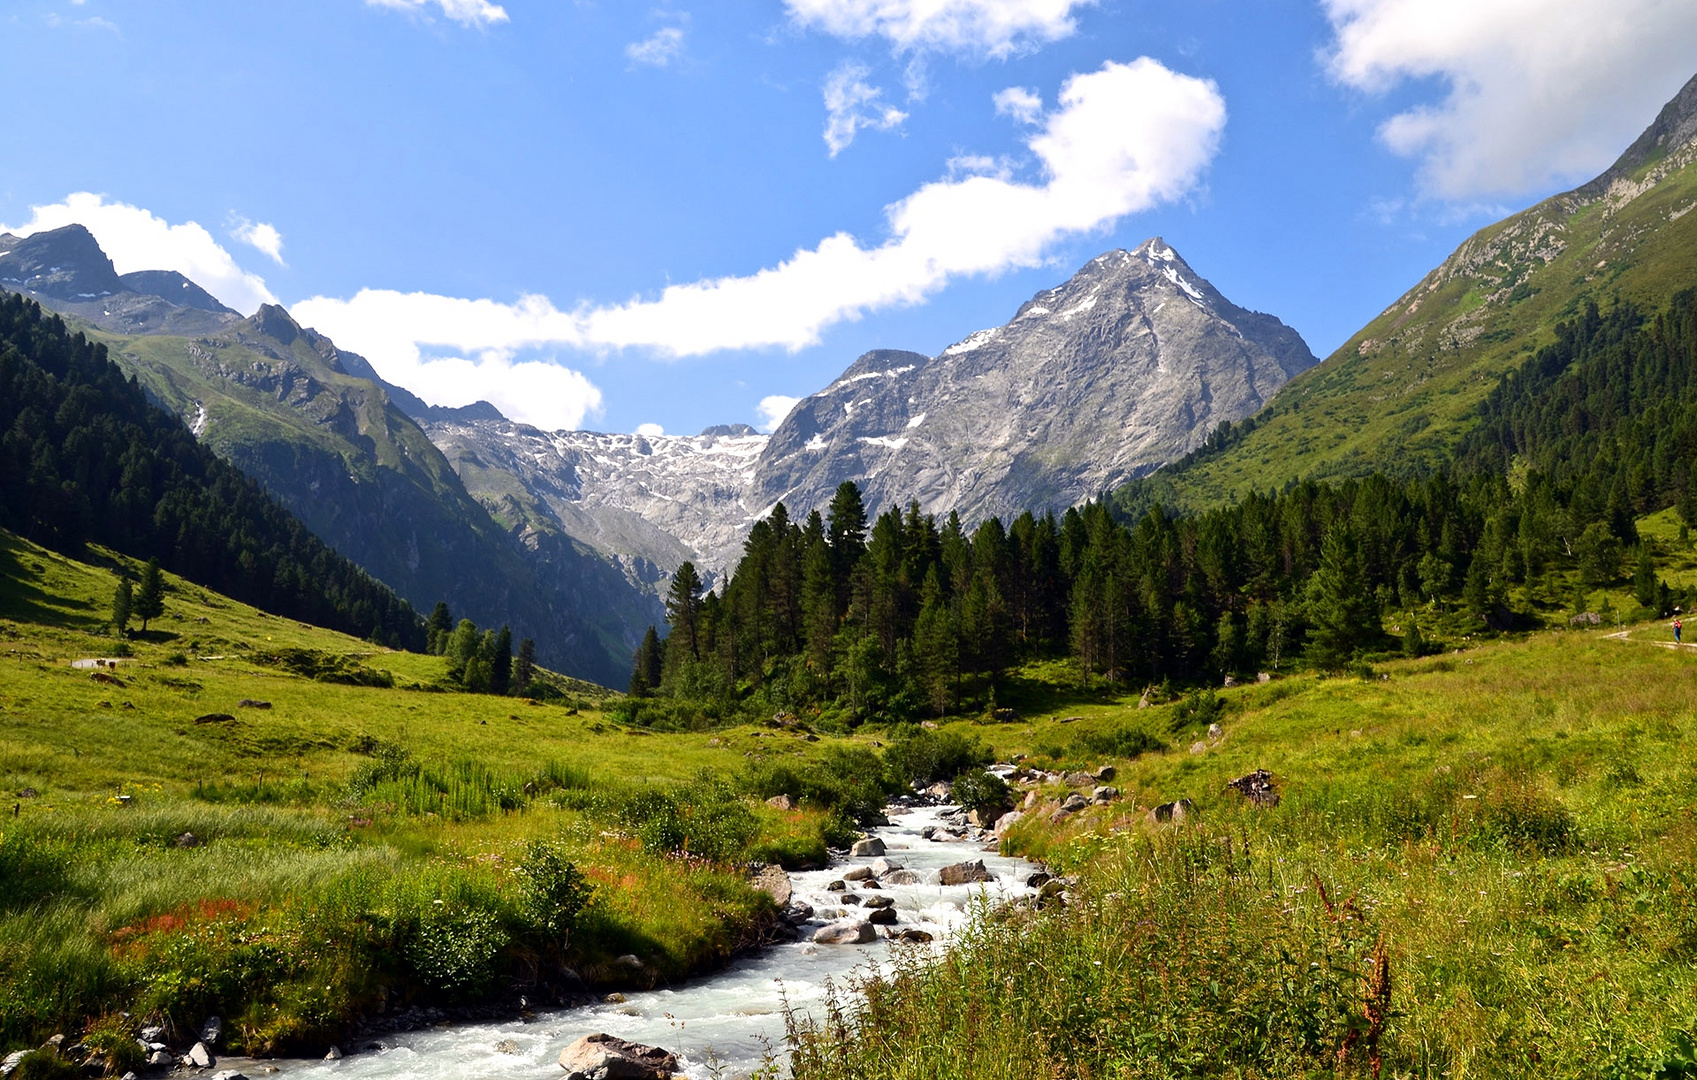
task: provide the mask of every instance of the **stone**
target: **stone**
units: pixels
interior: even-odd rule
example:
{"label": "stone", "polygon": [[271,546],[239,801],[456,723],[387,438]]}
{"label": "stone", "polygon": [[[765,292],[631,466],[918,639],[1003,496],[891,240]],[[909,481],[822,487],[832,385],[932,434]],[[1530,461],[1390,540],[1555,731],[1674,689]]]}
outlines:
{"label": "stone", "polygon": [[0,1062],[0,1077],[8,1077],[16,1071],[27,1051],[20,1050],[10,1054]]}
{"label": "stone", "polygon": [[890,940],[897,942],[909,944],[921,944],[930,943],[934,937],[928,932],[914,928],[903,929],[889,934]]}
{"label": "stone", "polygon": [[857,841],[851,846],[850,857],[876,857],[886,854],[885,843],[878,837],[869,837]]}
{"label": "stone", "polygon": [[843,873],[843,880],[849,882],[855,882],[867,880],[873,877],[874,873],[871,867],[863,865],[851,868]]}
{"label": "stone", "polygon": [[140,1028],[137,1034],[138,1041],[148,1044],[158,1042],[164,1037],[164,1027],[157,1025],[149,1025]]}
{"label": "stone", "polygon": [[937,831],[937,827],[933,825],[923,827],[920,834],[923,839],[931,840]]}
{"label": "stone", "polygon": [[208,713],[195,718],[194,723],[201,725],[217,723],[235,722],[235,717],[227,713]]}
{"label": "stone", "polygon": [[1053,879],[1049,873],[1041,871],[1031,873],[1025,879],[1023,884],[1027,887],[1036,889],[1041,887]]}
{"label": "stone", "polygon": [[1076,813],[1090,805],[1090,801],[1080,794],[1069,794],[1060,807],[1070,813]]}
{"label": "stone", "polygon": [[252,699],[242,699],[237,704],[237,708],[249,708],[263,710],[268,710],[272,708],[271,702],[262,700]]}
{"label": "stone", "polygon": [[764,800],[768,806],[781,811],[790,811],[795,808],[794,802],[788,794],[780,794],[780,795]]}
{"label": "stone", "polygon": [[343,1052],[336,1046],[332,1045],[324,1056],[324,1060],[332,1061],[341,1060],[344,1056]]}
{"label": "stone", "polygon": [[1099,786],[1093,790],[1091,801],[1096,804],[1106,804],[1120,797],[1120,790],[1113,786]]}
{"label": "stone", "polygon": [[1148,820],[1154,823],[1180,823],[1197,818],[1197,812],[1193,802],[1187,797],[1176,801],[1158,805],[1149,811]]}
{"label": "stone", "polygon": [[852,906],[860,906],[862,899],[858,894],[845,892],[838,899],[842,904]]}
{"label": "stone", "polygon": [[869,865],[874,877],[883,878],[892,871],[903,869],[902,864],[880,856]]}
{"label": "stone", "polygon": [[617,966],[629,969],[635,971],[639,971],[643,969],[644,965],[642,960],[634,954],[625,954],[616,958],[613,963]]}
{"label": "stone", "polygon": [[893,886],[908,886],[921,884],[923,880],[922,876],[915,871],[904,869],[890,871],[883,879],[885,884]]}
{"label": "stone", "polygon": [[172,1066],[175,1060],[167,1050],[155,1050],[146,1058],[146,1064],[151,1068],[164,1068]]}
{"label": "stone", "polygon": [[781,866],[767,864],[762,866],[751,877],[750,884],[756,889],[769,895],[780,909],[786,907],[791,901],[793,890],[790,878]]}
{"label": "stone", "polygon": [[1223,688],[1233,688],[1237,686],[1237,680],[1231,675],[1224,676],[1223,684]]}
{"label": "stone", "polygon": [[236,1070],[222,1070],[212,1075],[211,1080],[248,1080],[247,1076]]}
{"label": "stone", "polygon": [[1027,792],[1021,804],[1021,808],[1025,810],[1030,810],[1036,807],[1040,800],[1039,794],[1035,789]]}
{"label": "stone", "polygon": [[1223,728],[1218,722],[1210,724],[1207,732],[1209,740],[1213,742],[1219,742],[1223,737]]}
{"label": "stone", "polygon": [[1117,771],[1115,767],[1111,765],[1104,765],[1097,769],[1093,775],[1096,781],[1104,784],[1112,781],[1117,776]]}
{"label": "stone", "polygon": [[678,1070],[678,1063],[675,1056],[661,1048],[629,1042],[604,1033],[596,1033],[582,1037],[563,1050],[558,1058],[567,1080],[665,1080]]}
{"label": "stone", "polygon": [[808,921],[813,917],[815,909],[809,904],[799,901],[792,901],[788,908],[784,911],[783,920],[793,925],[798,926]]}
{"label": "stone", "polygon": [[895,903],[894,898],[887,895],[867,896],[861,902],[863,907],[869,909],[881,909],[893,907]]}
{"label": "stone", "polygon": [[870,922],[850,917],[829,923],[817,929],[812,938],[815,943],[836,945],[841,944],[863,944],[876,940],[876,932]]}
{"label": "stone", "polygon": [[949,782],[939,781],[932,784],[923,790],[923,794],[938,802],[948,802],[952,795],[952,786]]}
{"label": "stone", "polygon": [[1083,772],[1069,772],[1064,775],[1064,782],[1069,787],[1081,787],[1090,786],[1095,783],[1095,777],[1091,774]]}
{"label": "stone", "polygon": [[1268,809],[1275,807],[1280,803],[1280,797],[1272,783],[1272,774],[1264,769],[1258,769],[1251,773],[1228,782],[1227,786],[1242,795],[1257,807]]}
{"label": "stone", "polygon": [[1010,828],[1025,816],[1021,810],[1012,810],[999,816],[993,824],[992,831],[996,837],[1000,837]]}
{"label": "stone", "polygon": [[1258,684],[1263,684],[1271,682],[1271,675],[1265,672],[1261,672],[1257,674],[1256,680]]}
{"label": "stone", "polygon": [[1203,753],[1209,748],[1205,741],[1197,741],[1190,745],[1189,749],[1189,753],[1193,755],[1199,755]]}
{"label": "stone", "polygon": [[946,886],[953,886],[966,884],[992,882],[994,877],[987,869],[983,860],[973,860],[945,866],[939,870],[939,884]]}
{"label": "stone", "polygon": [[195,1043],[183,1059],[183,1065],[201,1069],[211,1068],[215,1063],[216,1059],[203,1040]]}
{"label": "stone", "polygon": [[873,910],[868,915],[868,923],[872,925],[895,925],[898,920],[897,912],[894,907]]}
{"label": "stone", "polygon": [[859,882],[859,887],[868,890],[881,890],[882,886],[876,878],[869,878]]}
{"label": "stone", "polygon": [[[200,846],[200,840],[191,832],[186,832],[176,837],[173,842],[175,847],[182,848],[194,848]],[[216,1036],[214,1036],[212,1041],[216,1041]]]}
{"label": "stone", "polygon": [[504,1039],[495,1043],[493,1048],[496,1052],[510,1055],[518,1055],[522,1050],[516,1040],[510,1039]]}
{"label": "stone", "polygon": [[[218,1044],[221,1038],[223,1027],[222,1019],[217,1016],[210,1016],[202,1023],[200,1031],[200,1040],[213,1048]],[[192,833],[183,834],[190,838],[192,842],[186,845],[182,843],[183,837],[178,837],[178,846],[195,846],[200,842],[193,839]]]}
{"label": "stone", "polygon": [[846,890],[846,881],[839,879],[828,883],[825,887],[826,891],[835,892],[841,892]]}

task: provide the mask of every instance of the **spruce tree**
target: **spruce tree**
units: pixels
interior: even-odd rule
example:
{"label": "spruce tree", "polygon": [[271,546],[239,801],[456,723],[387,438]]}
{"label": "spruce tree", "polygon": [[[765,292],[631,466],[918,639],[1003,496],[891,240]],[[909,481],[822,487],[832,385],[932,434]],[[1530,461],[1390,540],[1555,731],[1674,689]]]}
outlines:
{"label": "spruce tree", "polygon": [[1378,630],[1378,617],[1373,597],[1365,581],[1356,540],[1346,524],[1332,526],[1322,542],[1321,564],[1309,582],[1309,601],[1313,626],[1309,638],[1309,657],[1321,668],[1336,669],[1344,667]]}
{"label": "spruce tree", "polygon": [[701,580],[692,562],[686,561],[679,568],[672,581],[665,604],[667,618],[670,628],[668,651],[673,652],[679,662],[700,660],[700,642]]}
{"label": "spruce tree", "polygon": [[139,589],[134,596],[133,615],[142,621],[142,632],[146,632],[148,622],[161,616],[164,611],[164,583],[157,558],[148,561],[142,573]]}
{"label": "spruce tree", "polygon": [[504,625],[496,638],[491,658],[489,681],[489,688],[491,693],[504,696],[510,693],[513,673],[512,636],[509,627]]}
{"label": "spruce tree", "polygon": [[633,657],[633,669],[628,692],[633,697],[651,696],[658,688],[662,677],[663,646],[655,627],[651,625],[645,633],[639,647]]}
{"label": "spruce tree", "polygon": [[1640,606],[1648,608],[1655,606],[1657,599],[1657,579],[1653,562],[1647,547],[1640,547],[1634,579],[1634,594]]}
{"label": "spruce tree", "polygon": [[512,673],[513,693],[523,696],[530,692],[535,670],[535,641],[530,638],[523,638],[520,644]]}
{"label": "spruce tree", "polygon": [[127,632],[127,626],[132,616],[134,599],[132,587],[128,579],[121,579],[115,589],[112,602],[112,622],[118,634],[123,637]]}
{"label": "spruce tree", "polygon": [[448,605],[439,601],[435,606],[428,620],[427,627],[427,652],[432,655],[442,655],[448,638],[455,626]]}

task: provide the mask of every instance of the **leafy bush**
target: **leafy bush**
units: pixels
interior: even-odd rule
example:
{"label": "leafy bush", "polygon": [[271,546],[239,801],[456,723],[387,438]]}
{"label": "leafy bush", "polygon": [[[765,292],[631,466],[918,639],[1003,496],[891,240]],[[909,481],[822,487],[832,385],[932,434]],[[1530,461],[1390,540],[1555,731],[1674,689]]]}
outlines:
{"label": "leafy bush", "polygon": [[1005,811],[1012,806],[1011,789],[1002,779],[984,770],[969,770],[959,775],[954,781],[952,787],[952,799],[965,810],[979,812],[981,816]]}
{"label": "leafy bush", "polygon": [[522,911],[530,927],[545,939],[546,944],[563,948],[579,913],[590,897],[592,887],[565,856],[560,844],[534,839],[528,846],[516,872],[523,883]]}
{"label": "leafy bush", "polygon": [[142,1070],[145,1066],[145,1052],[132,1033],[132,1023],[121,1014],[111,1014],[92,1021],[80,1041],[90,1050],[99,1053],[104,1060],[107,1075],[121,1075]]}
{"label": "leafy bush", "polygon": [[880,815],[888,795],[883,765],[873,750],[857,747],[832,747],[815,762],[762,761],[750,765],[739,779],[741,789],[763,800],[786,794],[800,805],[835,810],[852,823],[867,823]]}
{"label": "leafy bush", "polygon": [[1192,727],[1205,727],[1222,719],[1225,712],[1225,702],[1211,689],[1192,692],[1183,699],[1174,710],[1171,723],[1171,730],[1177,733]]}
{"label": "leafy bush", "polygon": [[883,752],[885,771],[893,782],[901,788],[911,784],[950,779],[968,769],[989,764],[994,760],[993,751],[977,740],[952,731],[932,731],[921,729],[902,735]]}
{"label": "leafy bush", "polygon": [[486,992],[494,980],[509,937],[496,914],[483,908],[450,906],[446,901],[437,900],[431,909],[426,909],[411,928],[404,945],[404,955],[411,972],[422,984],[457,1000],[474,998]]}

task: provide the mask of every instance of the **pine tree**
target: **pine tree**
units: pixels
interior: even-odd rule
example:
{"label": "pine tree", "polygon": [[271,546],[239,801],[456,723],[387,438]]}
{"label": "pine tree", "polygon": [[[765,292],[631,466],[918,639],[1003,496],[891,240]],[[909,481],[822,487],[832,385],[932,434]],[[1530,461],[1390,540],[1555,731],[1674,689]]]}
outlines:
{"label": "pine tree", "polygon": [[513,672],[512,637],[509,627],[504,625],[495,641],[491,662],[489,681],[490,693],[505,696],[510,692]]}
{"label": "pine tree", "polygon": [[463,682],[469,665],[476,659],[480,640],[476,625],[470,619],[461,619],[443,646],[443,655],[447,659],[450,678]]}
{"label": "pine tree", "polygon": [[821,677],[829,674],[832,643],[837,632],[839,619],[830,550],[823,538],[814,538],[803,557],[802,608],[803,630],[809,660]]}
{"label": "pine tree", "polygon": [[686,561],[679,568],[672,581],[665,604],[666,615],[670,628],[668,651],[676,654],[678,662],[692,662],[701,659],[700,641],[701,581],[692,562]]}
{"label": "pine tree", "polygon": [[628,692],[633,697],[650,696],[660,685],[662,674],[662,645],[655,627],[651,625],[645,633],[638,649],[633,656],[633,669]]}
{"label": "pine tree", "polygon": [[427,652],[432,655],[442,655],[447,639],[453,631],[455,625],[447,603],[439,601],[435,606],[427,622]]}
{"label": "pine tree", "polygon": [[952,611],[943,593],[936,568],[932,568],[923,582],[921,605],[914,632],[914,656],[919,672],[920,690],[936,715],[943,716],[954,704],[954,688],[958,679],[959,645]]}
{"label": "pine tree", "polygon": [[525,638],[521,641],[512,672],[513,692],[521,696],[529,694],[535,671],[535,641],[530,638]]}
{"label": "pine tree", "polygon": [[1655,606],[1657,599],[1657,580],[1654,565],[1647,547],[1640,547],[1634,579],[1634,594],[1640,606],[1648,608]]}
{"label": "pine tree", "polygon": [[148,622],[161,616],[164,611],[164,585],[158,559],[150,559],[144,568],[140,582],[140,586],[134,597],[133,614],[142,621],[142,633],[146,632]]}
{"label": "pine tree", "polygon": [[1378,630],[1378,617],[1373,596],[1365,581],[1356,540],[1346,524],[1338,524],[1328,531],[1322,544],[1320,565],[1309,583],[1310,609],[1314,625],[1309,638],[1309,655],[1322,668],[1337,669],[1343,667]]}
{"label": "pine tree", "polygon": [[121,579],[115,589],[112,602],[112,622],[119,636],[126,635],[128,624],[132,616],[134,599],[132,587],[128,579]]}

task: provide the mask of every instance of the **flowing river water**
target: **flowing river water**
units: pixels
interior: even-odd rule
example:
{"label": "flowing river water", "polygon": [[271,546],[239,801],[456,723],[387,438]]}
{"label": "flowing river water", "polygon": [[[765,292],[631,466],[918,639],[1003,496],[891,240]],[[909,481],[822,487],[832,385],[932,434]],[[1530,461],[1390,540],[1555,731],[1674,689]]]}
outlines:
{"label": "flowing river water", "polygon": [[[625,1001],[537,1013],[527,1021],[469,1024],[383,1037],[381,1050],[357,1053],[337,1061],[281,1064],[289,1080],[455,1080],[462,1078],[540,1078],[560,1075],[559,1051],[585,1034],[604,1032],[635,1042],[660,1046],[678,1055],[682,1075],[693,1079],[744,1077],[784,1049],[784,1003],[800,1015],[817,1016],[828,978],[841,990],[860,972],[890,959],[894,951],[945,947],[982,901],[1000,902],[1032,892],[1022,882],[1035,869],[1030,863],[985,851],[982,841],[932,841],[922,835],[924,828],[944,825],[946,806],[892,809],[891,825],[871,831],[887,845],[885,858],[919,874],[921,884],[884,884],[883,893],[894,898],[899,922],[893,929],[916,928],[934,935],[934,945],[904,945],[884,940],[862,945],[822,945],[807,940],[817,926],[842,914],[862,913],[825,888],[853,866],[873,863],[873,858],[845,858],[825,870],[791,874],[794,898],[815,908],[815,918],[801,928],[801,941],[771,946],[720,971],[671,988],[627,994]],[[937,883],[938,868],[979,858],[996,879],[987,883],[946,887]]]}

